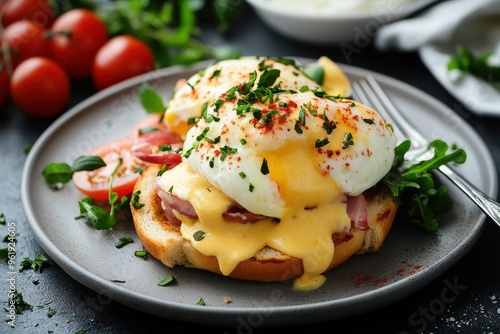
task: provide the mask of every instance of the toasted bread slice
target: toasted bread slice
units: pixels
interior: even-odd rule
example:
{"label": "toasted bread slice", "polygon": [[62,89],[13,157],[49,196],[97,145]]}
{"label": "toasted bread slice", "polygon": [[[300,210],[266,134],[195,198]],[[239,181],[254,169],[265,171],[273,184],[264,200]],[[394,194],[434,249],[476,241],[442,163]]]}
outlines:
{"label": "toasted bread slice", "polygon": [[[186,240],[181,235],[179,225],[171,222],[164,215],[160,200],[156,193],[154,181],[161,166],[153,165],[144,171],[136,184],[134,192],[140,190],[139,202],[145,205],[139,209],[131,207],[135,228],[143,245],[151,255],[169,267],[173,267],[177,265],[205,270],[221,274],[217,259],[213,256],[206,256],[198,251]],[[336,241],[334,256],[328,270],[335,268],[355,254],[360,254],[377,251],[382,245],[391,227],[397,210],[397,206],[389,190],[383,186],[377,186],[365,192],[368,210],[368,220],[369,230],[363,231],[353,227],[350,236]],[[240,263],[228,276],[233,278],[257,281],[281,281],[299,277],[303,272],[302,260],[287,255],[270,247],[264,247],[253,257]]]}

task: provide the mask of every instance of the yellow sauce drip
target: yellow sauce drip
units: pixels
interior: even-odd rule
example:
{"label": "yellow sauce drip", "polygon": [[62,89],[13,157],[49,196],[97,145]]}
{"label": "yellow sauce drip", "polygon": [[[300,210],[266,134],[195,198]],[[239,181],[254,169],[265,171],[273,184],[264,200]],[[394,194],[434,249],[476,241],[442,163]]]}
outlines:
{"label": "yellow sauce drip", "polygon": [[[181,197],[188,198],[198,214],[198,220],[184,219],[180,230],[184,238],[190,240],[193,246],[204,255],[217,257],[221,272],[225,275],[229,275],[239,263],[252,257],[265,246],[269,246],[290,256],[303,260],[304,274],[293,283],[296,290],[310,290],[318,287],[326,280],[321,274],[327,269],[334,255],[333,233],[350,229],[350,219],[346,212],[346,204],[337,184],[329,176],[318,173],[318,169],[312,152],[298,151],[291,148],[267,153],[266,157],[271,175],[278,185],[283,199],[287,204],[287,210],[279,223],[272,219],[262,220],[254,223],[244,224],[226,221],[221,217],[230,203],[230,199],[212,186],[183,163],[172,170],[166,180],[184,180],[181,185],[176,182],[174,189],[182,189]],[[193,235],[200,230],[206,233],[203,240],[195,242]],[[167,189],[171,186],[166,182],[163,189]]]}

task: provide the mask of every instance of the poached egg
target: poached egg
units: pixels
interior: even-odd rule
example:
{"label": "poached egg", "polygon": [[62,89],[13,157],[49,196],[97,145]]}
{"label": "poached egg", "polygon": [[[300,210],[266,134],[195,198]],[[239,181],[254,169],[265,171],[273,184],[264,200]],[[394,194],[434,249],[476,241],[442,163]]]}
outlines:
{"label": "poached egg", "polygon": [[312,88],[318,86],[315,82],[305,75],[293,63],[279,59],[266,58],[262,57],[243,57],[239,59],[232,59],[221,61],[197,73],[191,77],[182,85],[177,89],[173,97],[169,102],[165,114],[165,121],[170,129],[185,138],[187,131],[191,128],[193,120],[201,117],[205,105],[210,105],[222,94],[232,87],[240,83],[248,82],[255,70],[259,81],[265,67],[271,67],[280,71],[280,75],[277,79],[283,89],[289,89],[298,90],[302,87],[307,86]]}

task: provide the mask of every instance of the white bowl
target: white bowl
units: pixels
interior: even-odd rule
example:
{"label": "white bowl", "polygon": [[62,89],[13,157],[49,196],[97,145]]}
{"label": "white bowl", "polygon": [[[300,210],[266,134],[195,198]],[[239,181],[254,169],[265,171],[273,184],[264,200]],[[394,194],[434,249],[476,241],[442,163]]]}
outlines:
{"label": "white bowl", "polygon": [[268,26],[284,36],[297,40],[315,44],[329,44],[342,42],[355,43],[356,48],[366,46],[373,38],[381,26],[405,17],[437,0],[247,0],[257,14]]}

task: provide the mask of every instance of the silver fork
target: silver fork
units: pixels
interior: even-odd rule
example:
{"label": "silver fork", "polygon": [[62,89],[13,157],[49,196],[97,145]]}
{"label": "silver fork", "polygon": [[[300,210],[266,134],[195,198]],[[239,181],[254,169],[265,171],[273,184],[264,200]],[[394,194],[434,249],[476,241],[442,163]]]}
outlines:
{"label": "silver fork", "polygon": [[[373,76],[369,75],[366,79],[363,79],[358,82],[353,82],[352,87],[357,99],[361,102],[370,105],[375,109],[393,126],[398,142],[408,139],[412,142],[412,147],[404,157],[408,159],[412,159],[422,154],[422,151],[428,147],[429,142],[418,130],[413,127],[404,116],[396,107],[382,89]],[[481,208],[483,212],[491,218],[496,224],[500,226],[500,204],[477,188],[449,165],[442,165],[438,170],[443,174],[468,196],[471,200]],[[422,156],[419,158],[426,158]]]}

